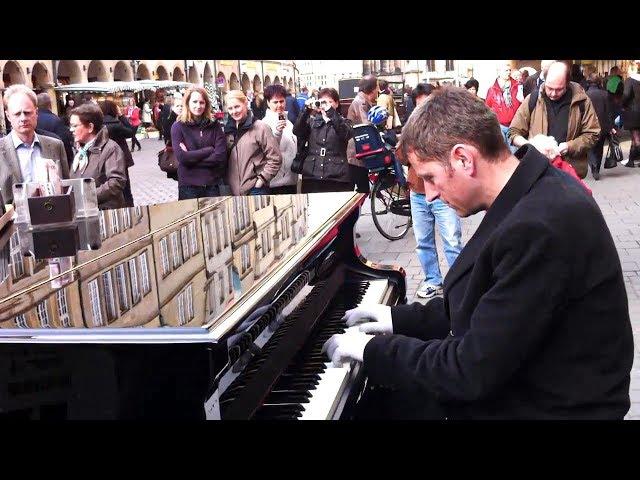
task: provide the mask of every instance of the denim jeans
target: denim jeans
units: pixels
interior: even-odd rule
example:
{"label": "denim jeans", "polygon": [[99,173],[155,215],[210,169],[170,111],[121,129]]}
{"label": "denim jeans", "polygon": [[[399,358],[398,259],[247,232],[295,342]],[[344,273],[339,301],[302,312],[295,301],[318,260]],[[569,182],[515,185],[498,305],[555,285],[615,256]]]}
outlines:
{"label": "denim jeans", "polygon": [[410,199],[414,233],[417,245],[416,252],[424,273],[426,283],[436,286],[442,285],[442,276],[440,270],[435,238],[435,224],[437,222],[444,248],[445,256],[450,268],[462,250],[461,223],[455,211],[441,200],[427,201],[425,195],[411,191]]}
{"label": "denim jeans", "polygon": [[192,199],[206,197],[213,197],[220,196],[220,184],[215,185],[195,186],[183,185],[178,187],[179,193],[178,200]]}
{"label": "denim jeans", "polygon": [[510,144],[507,133],[509,129],[510,128],[501,124],[500,125],[501,131],[504,137],[505,141],[505,142],[509,147],[512,153],[513,153],[518,149],[515,146]]}

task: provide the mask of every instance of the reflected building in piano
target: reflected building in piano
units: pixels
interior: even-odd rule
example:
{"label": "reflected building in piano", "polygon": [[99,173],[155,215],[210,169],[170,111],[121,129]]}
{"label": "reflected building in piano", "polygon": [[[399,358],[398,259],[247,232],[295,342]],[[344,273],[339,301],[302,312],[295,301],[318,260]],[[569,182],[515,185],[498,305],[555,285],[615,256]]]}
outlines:
{"label": "reflected building in piano", "polygon": [[0,328],[129,327],[197,327],[217,318],[259,279],[269,273],[277,263],[307,232],[308,201],[306,195],[275,195],[268,196],[200,198],[150,206],[105,210],[100,212],[99,222],[102,247],[94,251],[79,251],[73,265],[82,265],[72,282],[57,291],[50,286],[47,261],[21,256],[18,234],[13,227],[6,230],[0,244],[0,299],[41,282],[46,285],[0,306]]}
{"label": "reflected building in piano", "polygon": [[[86,266],[80,269],[79,278],[84,314],[84,324],[87,328],[109,326],[114,327],[137,326],[159,326],[157,306],[155,266],[150,235],[150,218],[146,207],[101,210],[99,219],[102,248],[96,251],[79,251],[77,257],[79,263],[90,262]],[[105,251],[115,251],[109,255],[99,258]]]}
{"label": "reflected building in piano", "polygon": [[[79,287],[76,281],[61,289],[54,290],[48,283],[27,295],[19,296],[7,304],[0,305],[0,328],[54,328],[83,327]],[[37,260],[33,257],[24,257],[20,250],[20,241],[16,230],[8,227],[0,235],[0,298],[5,298],[15,291],[19,291],[37,283],[48,280],[49,276],[49,268],[46,260]]]}

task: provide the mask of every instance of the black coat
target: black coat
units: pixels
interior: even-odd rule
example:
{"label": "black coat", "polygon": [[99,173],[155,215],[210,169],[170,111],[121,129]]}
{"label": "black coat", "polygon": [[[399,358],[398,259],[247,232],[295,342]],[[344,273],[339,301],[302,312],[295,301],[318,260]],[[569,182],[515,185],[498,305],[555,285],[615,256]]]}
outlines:
{"label": "black coat", "polygon": [[536,72],[536,73],[528,77],[523,86],[523,95],[526,99],[526,96],[530,94],[533,90],[538,88],[539,86],[537,83],[538,79],[540,76],[540,72]]}
{"label": "black coat", "polygon": [[331,122],[325,123],[321,115],[310,116],[310,110],[306,108],[299,117],[293,129],[293,133],[298,137],[298,143],[303,144],[308,140],[308,152],[303,164],[302,180],[327,180],[346,183],[351,182],[347,158],[347,144],[353,133],[350,121],[343,118],[333,107],[326,113]]}
{"label": "black coat", "polygon": [[608,134],[614,125],[615,115],[615,111],[611,94],[605,91],[592,84],[586,92],[594,107],[600,126],[602,135]]}
{"label": "black coat", "polygon": [[640,129],[640,82],[630,77],[624,81],[624,91],[622,101],[622,106],[625,108],[622,116],[623,124],[626,129]]}
{"label": "black coat", "polygon": [[598,205],[573,178],[551,166],[548,160],[528,144],[516,152],[521,162],[444,279],[444,299],[438,297],[424,305],[418,303],[392,307],[394,335],[377,336],[367,344],[364,354],[364,366],[371,383],[387,385],[392,384],[427,398],[437,397],[450,418],[555,419],[622,419],[630,407],[629,388],[634,345],[621,266],[613,240]]}
{"label": "black coat", "polygon": [[111,139],[119,145],[123,151],[127,168],[133,166],[134,162],[132,154],[127,144],[127,139],[132,138],[137,128],[132,126],[126,116],[122,115],[118,118],[116,118],[110,115],[104,115],[103,125],[107,128],[109,137]]}
{"label": "black coat", "polygon": [[62,119],[61,119],[49,110],[45,109],[38,109],[38,113],[37,128],[54,133],[60,138],[64,145],[68,163],[71,164],[74,157],[73,146],[74,141],[73,136],[69,128]]}

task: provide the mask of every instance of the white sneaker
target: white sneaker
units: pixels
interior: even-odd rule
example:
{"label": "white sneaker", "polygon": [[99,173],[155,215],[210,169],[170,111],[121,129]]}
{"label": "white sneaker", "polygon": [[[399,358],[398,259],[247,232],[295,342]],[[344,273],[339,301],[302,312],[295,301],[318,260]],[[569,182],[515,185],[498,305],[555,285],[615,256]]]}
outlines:
{"label": "white sneaker", "polygon": [[423,283],[420,287],[417,292],[418,297],[427,299],[439,295],[443,295],[443,290],[442,286],[436,286],[425,283]]}

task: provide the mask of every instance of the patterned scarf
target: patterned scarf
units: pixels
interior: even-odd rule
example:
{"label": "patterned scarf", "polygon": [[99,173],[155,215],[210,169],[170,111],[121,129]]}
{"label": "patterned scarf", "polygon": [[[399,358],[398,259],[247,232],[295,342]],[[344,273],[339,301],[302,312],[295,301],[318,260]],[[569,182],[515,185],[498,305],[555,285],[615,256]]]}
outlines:
{"label": "patterned scarf", "polygon": [[93,140],[83,146],[79,148],[75,156],[72,165],[72,169],[74,173],[80,169],[80,172],[83,172],[88,162],[88,157],[87,152],[93,143]]}
{"label": "patterned scarf", "polygon": [[511,86],[511,82],[509,81],[508,80],[503,88],[503,97],[506,104],[509,109],[513,105],[511,92],[510,90]]}

